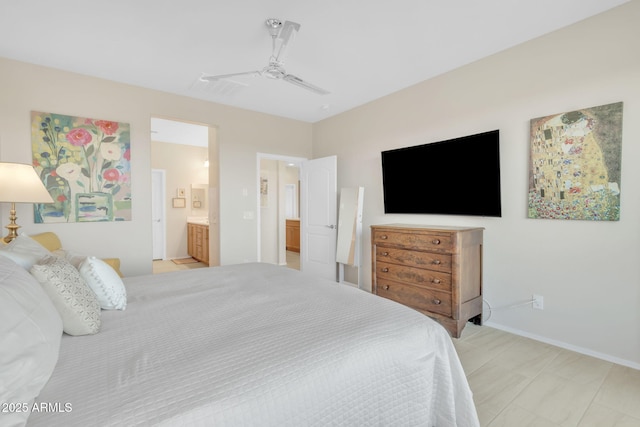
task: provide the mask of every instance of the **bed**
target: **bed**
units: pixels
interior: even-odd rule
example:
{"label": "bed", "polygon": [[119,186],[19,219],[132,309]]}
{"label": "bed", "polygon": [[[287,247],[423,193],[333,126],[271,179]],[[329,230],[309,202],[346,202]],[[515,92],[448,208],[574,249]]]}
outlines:
{"label": "bed", "polygon": [[[55,368],[33,402],[29,402],[28,426],[331,426],[479,426],[472,395],[450,337],[440,325],[412,309],[360,290],[283,267],[258,262],[122,279],[126,290],[126,309],[101,311],[99,332],[77,336],[62,334]],[[0,274],[8,268],[0,259]]]}

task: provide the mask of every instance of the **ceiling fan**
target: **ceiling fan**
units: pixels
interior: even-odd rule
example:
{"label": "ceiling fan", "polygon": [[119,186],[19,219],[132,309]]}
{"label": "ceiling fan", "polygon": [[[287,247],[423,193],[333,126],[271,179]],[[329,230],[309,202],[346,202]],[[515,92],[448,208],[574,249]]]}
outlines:
{"label": "ceiling fan", "polygon": [[331,92],[307,82],[292,74],[287,74],[284,68],[284,58],[286,51],[295,35],[300,28],[300,24],[294,22],[288,21],[283,22],[277,19],[267,19],[265,22],[272,40],[272,52],[267,66],[260,70],[228,74],[220,75],[202,75],[199,80],[208,81],[216,81],[241,76],[260,76],[275,79],[282,80],[311,91],[318,94],[325,95]]}

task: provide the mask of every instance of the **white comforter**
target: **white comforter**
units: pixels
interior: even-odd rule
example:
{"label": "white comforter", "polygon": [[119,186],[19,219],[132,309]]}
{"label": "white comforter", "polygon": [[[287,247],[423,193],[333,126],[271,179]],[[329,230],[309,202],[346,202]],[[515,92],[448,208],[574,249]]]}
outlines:
{"label": "white comforter", "polygon": [[58,366],[37,400],[49,404],[49,411],[31,413],[28,426],[298,426],[479,426],[469,387],[449,336],[441,326],[421,314],[396,303],[359,290],[282,267],[255,263],[127,278],[128,305],[125,311],[102,311],[102,331],[93,336],[64,336]]}

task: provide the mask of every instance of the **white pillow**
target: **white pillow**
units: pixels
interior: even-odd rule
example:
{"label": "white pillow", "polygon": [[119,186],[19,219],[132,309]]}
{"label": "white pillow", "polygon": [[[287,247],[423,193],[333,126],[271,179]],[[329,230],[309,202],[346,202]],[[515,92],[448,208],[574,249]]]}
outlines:
{"label": "white pillow", "polygon": [[93,256],[88,256],[80,265],[78,269],[82,277],[93,291],[96,295],[102,309],[114,309],[125,310],[127,301],[126,290],[123,281],[114,269],[105,262]]}
{"label": "white pillow", "polygon": [[33,239],[25,235],[19,235],[7,245],[0,245],[0,254],[12,260],[27,270],[28,270],[37,262],[46,256],[51,255],[49,251]]}
{"label": "white pillow", "polygon": [[41,284],[53,302],[62,319],[64,332],[70,335],[79,335],[94,334],[98,332],[101,326],[100,305],[94,293],[85,282],[76,268],[63,258],[51,255],[33,265],[30,272]]}
{"label": "white pillow", "polygon": [[[57,362],[62,334],[62,320],[52,302],[39,284],[27,271],[8,259],[0,256],[0,404],[24,404],[29,409],[52,373]],[[30,413],[13,411],[9,413],[2,411],[0,415],[0,425],[24,425]]]}

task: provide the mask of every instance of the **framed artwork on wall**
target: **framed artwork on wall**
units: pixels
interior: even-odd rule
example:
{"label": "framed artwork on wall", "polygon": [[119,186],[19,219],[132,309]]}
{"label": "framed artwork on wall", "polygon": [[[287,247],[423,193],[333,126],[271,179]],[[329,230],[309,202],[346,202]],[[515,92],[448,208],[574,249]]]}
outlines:
{"label": "framed artwork on wall", "polygon": [[34,223],[45,223],[125,221],[131,221],[131,202],[130,125],[126,123],[32,111],[31,116],[31,141],[33,166],[53,199],[55,203],[43,204],[34,204]]}
{"label": "framed artwork on wall", "polygon": [[186,199],[184,198],[173,198],[172,200],[172,204],[173,208],[185,208],[186,206]]}
{"label": "framed artwork on wall", "polygon": [[528,211],[528,218],[605,221],[617,221],[620,217],[622,120],[623,102],[610,104],[536,118],[530,121],[530,149]]}

